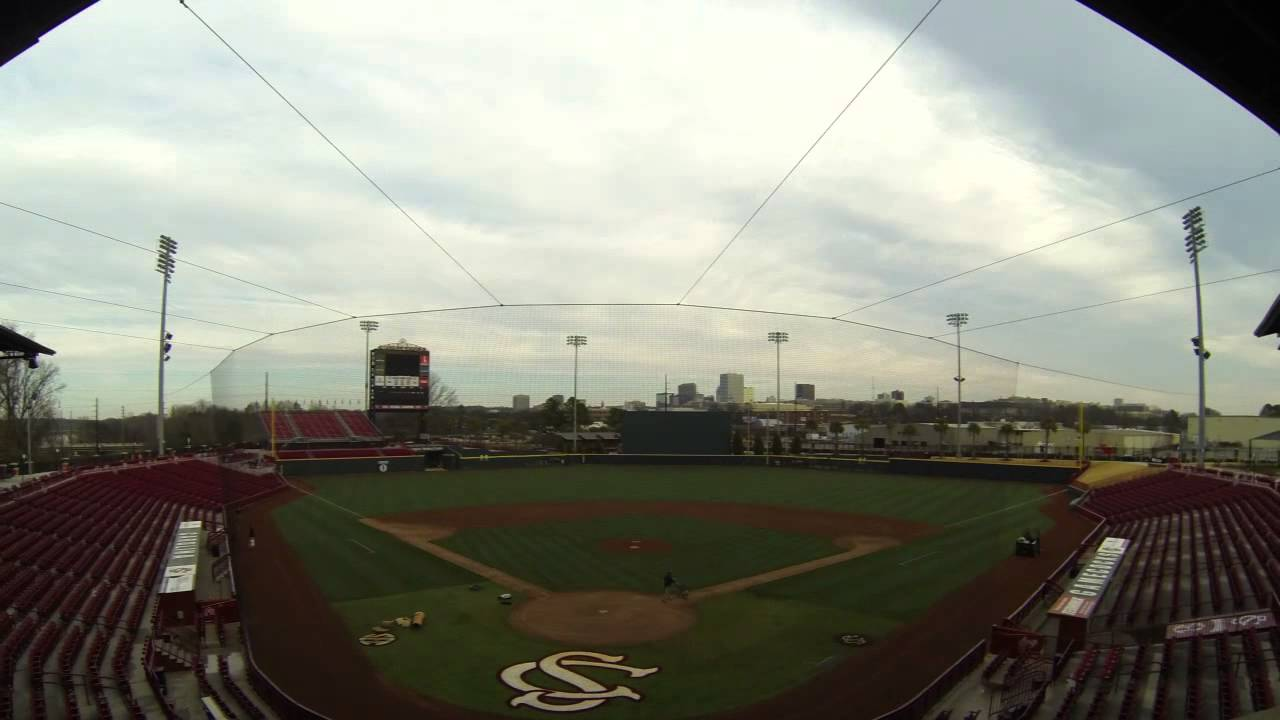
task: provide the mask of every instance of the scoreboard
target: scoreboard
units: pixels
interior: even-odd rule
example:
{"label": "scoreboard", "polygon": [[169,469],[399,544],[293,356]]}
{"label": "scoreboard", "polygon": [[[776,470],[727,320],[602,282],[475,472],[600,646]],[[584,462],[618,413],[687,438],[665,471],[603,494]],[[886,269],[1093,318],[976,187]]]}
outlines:
{"label": "scoreboard", "polygon": [[370,352],[370,387],[369,408],[373,412],[422,411],[429,409],[430,353],[425,348],[401,345],[379,347]]}

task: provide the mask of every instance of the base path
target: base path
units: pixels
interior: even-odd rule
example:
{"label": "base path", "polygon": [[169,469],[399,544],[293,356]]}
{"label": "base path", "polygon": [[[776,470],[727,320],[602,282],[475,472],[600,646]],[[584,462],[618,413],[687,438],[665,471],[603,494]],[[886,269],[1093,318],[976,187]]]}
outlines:
{"label": "base path", "polygon": [[690,600],[697,601],[715,596],[744,590],[767,583],[803,574],[841,563],[900,544],[897,539],[885,537],[859,536],[847,536],[837,540],[837,543],[849,547],[845,552],[785,567],[707,587],[692,591],[689,596]]}
{"label": "base path", "polygon": [[544,597],[552,594],[549,590],[431,542],[431,540],[449,536],[450,531],[430,526],[414,526],[406,523],[384,522],[369,518],[362,518],[360,522],[374,528],[393,535],[399,539],[441,559],[487,579],[502,587],[534,597]]}

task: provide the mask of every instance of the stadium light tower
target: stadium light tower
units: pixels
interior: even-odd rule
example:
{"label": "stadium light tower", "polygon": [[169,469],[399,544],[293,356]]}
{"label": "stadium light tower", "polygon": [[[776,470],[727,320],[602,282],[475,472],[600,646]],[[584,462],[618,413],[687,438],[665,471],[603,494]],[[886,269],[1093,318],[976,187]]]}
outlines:
{"label": "stadium light tower", "polygon": [[958,458],[962,456],[961,443],[962,411],[962,384],[965,379],[962,374],[961,365],[961,327],[968,323],[968,313],[951,313],[946,316],[947,323],[956,328],[957,373],[954,379],[957,384],[957,411],[956,434],[956,452]]}
{"label": "stadium light tower", "polygon": [[371,333],[379,328],[379,322],[372,320],[364,320],[359,323],[360,329],[366,333],[366,346],[364,358],[364,403],[366,414],[370,409],[370,378],[371,372],[369,352],[370,352],[370,337]]}
{"label": "stadium light tower", "polygon": [[160,234],[158,242],[156,262],[156,270],[163,275],[162,300],[160,315],[158,374],[157,452],[157,457],[163,457],[165,453],[165,437],[164,432],[165,404],[164,387],[165,363],[170,359],[169,354],[172,336],[166,329],[167,311],[167,293],[175,268],[174,256],[177,252],[177,242],[168,236]]}
{"label": "stadium light tower", "polygon": [[577,416],[578,398],[578,356],[579,348],[587,344],[587,338],[583,335],[568,335],[565,343],[574,347],[574,376],[572,404],[573,440],[572,452],[576,455],[578,443],[578,420]]}
{"label": "stadium light tower", "polygon": [[1198,413],[1199,417],[1196,456],[1197,469],[1204,469],[1206,449],[1206,434],[1205,363],[1210,356],[1204,341],[1199,266],[1199,255],[1207,246],[1202,208],[1196,206],[1182,216],[1182,224],[1187,233],[1185,240],[1185,247],[1193,267],[1195,290],[1197,335],[1191,339],[1194,353],[1198,358]]}
{"label": "stadium light tower", "polygon": [[[775,365],[776,371],[775,412],[775,418],[781,428],[781,413],[780,406],[781,402],[780,381],[780,352],[781,344],[789,341],[789,333],[781,331],[768,332],[768,340],[776,345],[776,361]],[[766,456],[770,453],[769,443],[766,443]]]}

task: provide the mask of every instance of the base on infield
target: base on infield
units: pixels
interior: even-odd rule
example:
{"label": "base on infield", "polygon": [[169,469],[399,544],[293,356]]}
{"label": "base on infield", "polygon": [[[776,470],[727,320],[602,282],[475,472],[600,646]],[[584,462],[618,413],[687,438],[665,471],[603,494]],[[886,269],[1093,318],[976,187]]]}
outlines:
{"label": "base on infield", "polygon": [[663,603],[661,596],[629,592],[608,591],[558,593],[525,601],[513,610],[509,619],[512,626],[523,633],[577,647],[587,648],[629,646],[662,640],[688,630],[696,622],[697,614],[692,604],[684,602]]}

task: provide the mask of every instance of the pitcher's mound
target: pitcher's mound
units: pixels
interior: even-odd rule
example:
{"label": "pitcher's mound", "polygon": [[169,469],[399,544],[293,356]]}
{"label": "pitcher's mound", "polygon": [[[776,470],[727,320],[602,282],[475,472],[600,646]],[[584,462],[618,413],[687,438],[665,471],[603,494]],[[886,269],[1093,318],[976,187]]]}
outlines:
{"label": "pitcher's mound", "polygon": [[696,622],[696,611],[689,602],[677,600],[663,602],[660,596],[618,591],[557,593],[547,596],[533,598],[519,605],[510,615],[510,621],[516,629],[534,636],[585,649],[643,644],[669,638],[690,628]]}

